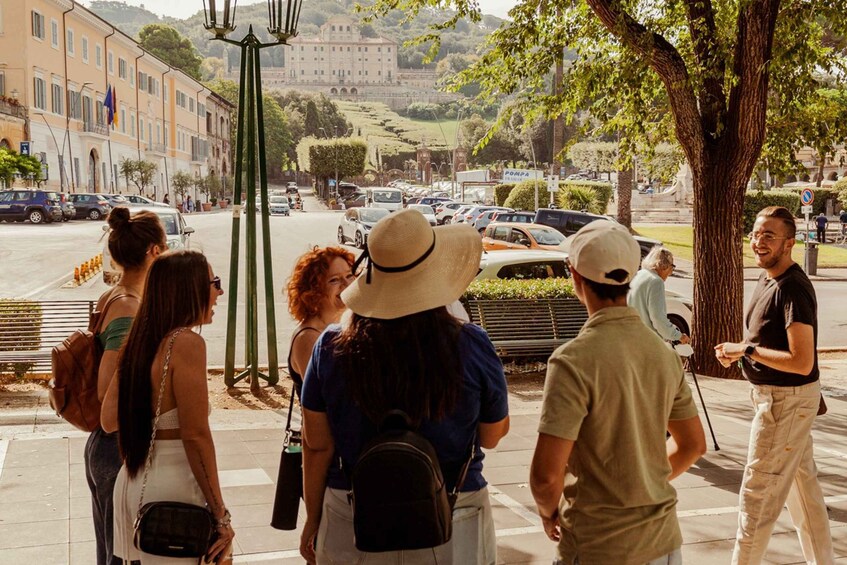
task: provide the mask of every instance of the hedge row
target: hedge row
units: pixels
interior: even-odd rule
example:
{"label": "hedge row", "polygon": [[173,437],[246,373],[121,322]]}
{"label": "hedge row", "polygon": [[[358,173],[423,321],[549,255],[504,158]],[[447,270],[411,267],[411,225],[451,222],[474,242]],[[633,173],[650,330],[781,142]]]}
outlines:
{"label": "hedge row", "polygon": [[575,296],[571,279],[557,278],[549,278],[547,279],[490,279],[472,282],[462,298],[463,301],[474,300],[536,299],[570,298]]}
{"label": "hedge row", "polygon": [[[611,184],[603,182],[591,181],[564,181],[559,183],[559,191],[556,195],[555,202],[559,208],[580,210],[585,209],[590,212],[604,214],[611,199],[613,189]],[[527,180],[515,185],[499,185],[495,187],[495,201],[500,205],[520,210],[535,211],[535,189],[538,185],[539,204],[542,207],[546,207],[549,201],[546,181]],[[499,199],[505,195],[502,201]]]}
{"label": "hedge row", "polygon": [[[828,199],[832,199],[834,205],[837,201],[839,196],[839,191],[834,187],[832,188],[812,188],[815,196],[812,204],[813,208],[813,215],[817,215],[821,213],[826,213],[826,203]],[[777,192],[788,192],[799,195],[805,189],[800,187],[796,188],[787,188],[781,187],[773,190]]]}
{"label": "hedge row", "polygon": [[494,195],[495,205],[500,206],[504,206],[505,202],[509,195],[516,185],[513,183],[505,183],[494,186]]}
{"label": "hedge row", "polygon": [[762,191],[756,192],[746,192],[743,211],[744,233],[752,231],[757,213],[764,208],[770,206],[782,206],[786,208],[796,216],[799,214],[801,203],[799,193],[788,191]]}

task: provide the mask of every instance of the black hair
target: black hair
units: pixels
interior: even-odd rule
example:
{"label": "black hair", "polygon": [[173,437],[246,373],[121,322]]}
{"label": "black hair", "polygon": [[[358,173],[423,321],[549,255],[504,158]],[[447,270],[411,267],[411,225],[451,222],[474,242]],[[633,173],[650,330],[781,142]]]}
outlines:
{"label": "black hair", "polygon": [[[626,296],[630,288],[630,284],[628,282],[620,285],[614,285],[594,282],[584,277],[583,278],[586,284],[599,299],[606,300],[615,300]],[[611,275],[615,273],[614,271],[607,276],[614,279]]]}

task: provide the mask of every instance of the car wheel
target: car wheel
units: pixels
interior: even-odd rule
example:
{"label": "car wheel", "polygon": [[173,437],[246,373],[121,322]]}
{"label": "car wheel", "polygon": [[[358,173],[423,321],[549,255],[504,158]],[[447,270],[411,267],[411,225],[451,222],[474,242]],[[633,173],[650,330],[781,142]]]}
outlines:
{"label": "car wheel", "polygon": [[340,244],[344,244],[346,240],[344,235],[343,228],[339,227],[337,237],[338,241]]}
{"label": "car wheel", "polygon": [[101,214],[99,210],[95,209],[91,209],[88,215],[88,218],[92,220],[98,220],[100,219],[102,214]]}
{"label": "car wheel", "polygon": [[65,216],[63,216],[63,222],[67,222],[71,219],[69,217]]}
{"label": "car wheel", "polygon": [[357,231],[355,235],[355,246],[360,249],[364,249],[364,245],[363,238],[361,232]]}
{"label": "car wheel", "polygon": [[446,225],[451,223],[451,217],[448,216],[444,218],[442,222],[443,225]]}
{"label": "car wheel", "polygon": [[28,217],[29,221],[33,224],[39,224],[43,222],[45,218],[43,213],[41,210],[35,209],[29,212]]}
{"label": "car wheel", "polygon": [[685,320],[680,316],[673,314],[668,315],[668,319],[682,334],[686,335],[690,335],[690,330]]}

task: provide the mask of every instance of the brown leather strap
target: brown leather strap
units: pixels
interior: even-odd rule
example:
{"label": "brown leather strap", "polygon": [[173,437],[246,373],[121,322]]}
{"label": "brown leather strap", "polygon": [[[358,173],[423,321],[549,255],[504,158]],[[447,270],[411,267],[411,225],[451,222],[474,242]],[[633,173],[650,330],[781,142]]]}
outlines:
{"label": "brown leather strap", "polygon": [[121,298],[128,297],[132,297],[137,298],[140,302],[140,298],[128,293],[124,293],[110,297],[99,312],[95,312],[98,316],[95,326],[89,329],[96,335],[100,334],[108,310],[112,303]]}

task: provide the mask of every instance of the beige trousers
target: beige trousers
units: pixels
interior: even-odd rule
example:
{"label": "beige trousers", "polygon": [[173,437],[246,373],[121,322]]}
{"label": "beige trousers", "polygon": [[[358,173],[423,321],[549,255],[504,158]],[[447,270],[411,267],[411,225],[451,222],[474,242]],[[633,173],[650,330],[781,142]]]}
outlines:
{"label": "beige trousers", "polygon": [[793,523],[798,533],[806,562],[810,564],[827,565],[833,563],[834,557],[827,510],[817,476],[817,470],[813,457],[812,426],[819,406],[820,390],[819,381],[798,387],[788,387],[753,385],[751,399],[756,410],[751,429],[748,456],[740,491],[740,507],[737,537],[732,560],[733,565],[757,565],[762,562],[774,525],[786,503]]}

